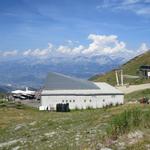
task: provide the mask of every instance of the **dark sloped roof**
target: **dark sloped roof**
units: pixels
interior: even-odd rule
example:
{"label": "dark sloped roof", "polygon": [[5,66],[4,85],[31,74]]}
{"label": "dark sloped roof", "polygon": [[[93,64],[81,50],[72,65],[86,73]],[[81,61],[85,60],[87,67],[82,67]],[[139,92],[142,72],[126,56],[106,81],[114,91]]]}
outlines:
{"label": "dark sloped roof", "polygon": [[71,77],[57,73],[51,72],[53,73],[49,73],[46,79],[45,85],[44,88],[46,90],[68,90],[75,89],[73,90],[80,89],[99,89],[99,87],[92,82],[84,80]]}
{"label": "dark sloped roof", "polygon": [[139,67],[141,68],[139,69],[144,70],[150,70],[150,65],[144,65]]}

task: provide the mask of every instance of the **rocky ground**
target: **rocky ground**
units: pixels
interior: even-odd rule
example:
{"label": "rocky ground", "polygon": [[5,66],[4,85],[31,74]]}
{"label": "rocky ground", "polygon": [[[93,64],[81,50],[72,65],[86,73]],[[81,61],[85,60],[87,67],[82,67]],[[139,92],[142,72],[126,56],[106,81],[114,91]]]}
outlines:
{"label": "rocky ground", "polygon": [[136,128],[122,135],[118,136],[118,139],[113,139],[108,136],[106,130],[112,117],[118,114],[127,109],[131,109],[135,107],[142,107],[145,111],[150,108],[149,105],[129,104],[116,107],[102,109],[80,110],[72,111],[68,113],[46,112],[39,112],[38,110],[25,107],[21,108],[1,107],[0,112],[1,119],[0,120],[0,149],[5,150],[45,150],[50,149],[55,150],[79,150],[117,150],[133,149],[138,150],[150,150],[150,129],[142,128]]}

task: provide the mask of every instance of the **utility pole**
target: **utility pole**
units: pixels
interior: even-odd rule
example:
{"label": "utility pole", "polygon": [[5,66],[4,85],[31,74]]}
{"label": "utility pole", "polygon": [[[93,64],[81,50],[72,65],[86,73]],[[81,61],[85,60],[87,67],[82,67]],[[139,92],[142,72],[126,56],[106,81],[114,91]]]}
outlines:
{"label": "utility pole", "polygon": [[119,86],[119,83],[118,74],[117,70],[115,70],[116,78],[117,86]]}
{"label": "utility pole", "polygon": [[124,83],[123,78],[123,70],[121,68],[121,83],[122,87],[124,84],[123,81]]}

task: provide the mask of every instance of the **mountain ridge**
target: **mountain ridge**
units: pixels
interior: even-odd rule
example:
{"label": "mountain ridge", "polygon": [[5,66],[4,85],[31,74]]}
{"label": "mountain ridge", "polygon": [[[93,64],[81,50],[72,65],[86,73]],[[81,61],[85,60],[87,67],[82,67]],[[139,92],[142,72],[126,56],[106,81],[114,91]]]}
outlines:
{"label": "mountain ridge", "polygon": [[122,64],[122,58],[118,58],[112,59],[112,58],[108,56],[104,56],[100,56],[82,57],[82,56],[74,58],[58,57],[53,58],[49,59],[28,59],[24,58],[12,59],[5,61],[0,61],[0,85],[4,85],[9,84],[16,86],[21,85],[34,87],[36,88],[42,86],[45,78],[49,72],[56,72],[80,78],[88,79],[91,76],[99,72],[103,73],[121,64]]}
{"label": "mountain ridge", "polygon": [[[139,75],[139,67],[143,65],[150,65],[150,50],[149,50],[143,54],[137,56],[131,59],[122,65],[118,68],[118,67],[110,71],[105,73],[106,74],[98,74],[90,78],[89,80],[97,82],[102,82],[100,81],[111,83],[109,84],[115,85],[116,83],[115,73],[115,69],[119,69],[119,68],[123,69],[124,74],[129,75],[135,76]],[[149,80],[143,79],[145,78],[134,79],[130,79],[124,78],[124,82],[126,83],[133,84],[140,84],[150,82],[150,78]]]}

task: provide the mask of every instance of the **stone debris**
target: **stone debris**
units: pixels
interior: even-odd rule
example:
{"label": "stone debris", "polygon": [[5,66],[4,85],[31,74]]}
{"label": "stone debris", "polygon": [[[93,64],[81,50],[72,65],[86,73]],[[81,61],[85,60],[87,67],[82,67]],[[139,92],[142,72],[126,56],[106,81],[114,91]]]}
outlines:
{"label": "stone debris", "polygon": [[96,146],[96,150],[113,150],[110,148],[105,147],[102,143],[98,143]]}
{"label": "stone debris", "polygon": [[134,131],[136,132],[129,133],[128,136],[129,144],[132,144],[130,145],[137,143],[142,137],[143,139],[143,132],[141,131]]}
{"label": "stone debris", "polygon": [[102,143],[98,143],[96,146],[96,150],[99,150],[104,147]]}
{"label": "stone debris", "polygon": [[75,135],[75,139],[76,145],[80,145],[79,144],[81,137],[80,133],[78,133]]}
{"label": "stone debris", "polygon": [[150,144],[147,144],[146,146],[145,144],[146,150],[150,150]]}
{"label": "stone debris", "polygon": [[78,132],[75,136],[75,141],[78,142],[81,138],[80,132],[79,134]]}
{"label": "stone debris", "polygon": [[123,142],[119,142],[118,144],[117,142],[117,146],[119,150],[121,150],[125,149],[125,145],[127,145]]}
{"label": "stone debris", "polygon": [[36,123],[36,121],[32,121],[34,122],[29,123],[29,125],[34,126]]}
{"label": "stone debris", "polygon": [[52,137],[57,133],[53,131],[54,132],[45,133],[44,135],[47,137]]}
{"label": "stone debris", "polygon": [[12,148],[12,150],[19,150],[20,148],[20,146],[15,146],[17,147]]}
{"label": "stone debris", "polygon": [[18,124],[15,128],[14,130],[16,131],[26,126],[24,125],[26,124]]}
{"label": "stone debris", "polygon": [[139,131],[136,131],[128,134],[129,144],[135,144],[137,142],[142,138],[143,138],[143,132]]}
{"label": "stone debris", "polygon": [[0,143],[0,148],[4,148],[3,147],[12,145],[17,143],[18,142],[22,141],[22,139],[15,139],[17,140],[7,141],[9,142]]}
{"label": "stone debris", "polygon": [[100,150],[113,150],[111,148],[103,147],[105,148],[101,148]]}
{"label": "stone debris", "polygon": [[131,101],[127,102],[129,104],[135,104],[140,103],[136,100]]}

